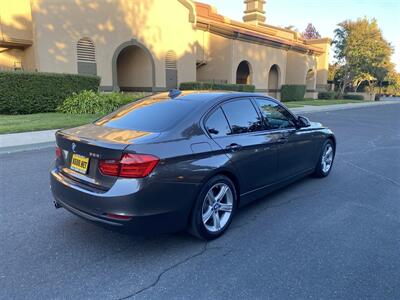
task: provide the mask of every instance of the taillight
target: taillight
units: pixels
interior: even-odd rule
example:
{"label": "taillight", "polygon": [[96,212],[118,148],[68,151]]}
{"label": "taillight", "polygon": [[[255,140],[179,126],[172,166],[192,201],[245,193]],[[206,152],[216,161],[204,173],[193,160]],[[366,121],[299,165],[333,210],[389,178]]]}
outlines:
{"label": "taillight", "polygon": [[60,147],[56,147],[55,150],[55,154],[57,159],[61,159],[63,157],[62,150]]}
{"label": "taillight", "polygon": [[101,160],[99,163],[99,168],[102,174],[110,176],[117,176],[119,175],[120,165],[119,161],[115,160]]}
{"label": "taillight", "polygon": [[142,178],[148,176],[154,169],[159,162],[159,158],[151,155],[141,154],[129,154],[129,153],[122,156],[121,160],[101,160],[99,163],[99,169],[102,174],[110,176],[115,176],[127,178]]}

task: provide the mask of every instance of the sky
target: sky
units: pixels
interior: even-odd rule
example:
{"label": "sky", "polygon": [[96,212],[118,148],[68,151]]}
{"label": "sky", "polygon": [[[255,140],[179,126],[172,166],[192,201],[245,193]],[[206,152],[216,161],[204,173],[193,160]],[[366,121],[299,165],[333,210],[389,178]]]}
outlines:
{"label": "sky", "polygon": [[[265,10],[267,19],[265,23],[281,27],[292,25],[299,29],[300,32],[304,31],[308,23],[312,23],[323,37],[328,37],[333,38],[335,29],[340,22],[347,19],[355,20],[361,17],[373,18],[377,19],[378,24],[382,31],[385,39],[394,47],[395,51],[392,60],[396,65],[397,72],[400,72],[400,0],[266,0]],[[197,0],[197,1],[213,5],[217,8],[218,13],[232,19],[242,21],[242,18],[245,5],[243,0]],[[333,54],[331,59],[333,62]]]}

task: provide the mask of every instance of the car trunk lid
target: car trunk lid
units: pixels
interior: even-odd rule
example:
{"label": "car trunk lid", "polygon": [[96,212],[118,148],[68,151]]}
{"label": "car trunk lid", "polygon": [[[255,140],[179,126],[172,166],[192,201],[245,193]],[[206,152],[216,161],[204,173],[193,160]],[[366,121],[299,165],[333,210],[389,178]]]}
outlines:
{"label": "car trunk lid", "polygon": [[63,155],[63,159],[58,161],[58,166],[66,176],[88,186],[101,190],[108,190],[116,181],[118,177],[109,176],[102,174],[99,169],[99,164],[100,160],[117,160],[121,159],[125,149],[132,144],[145,143],[157,137],[160,133],[155,133],[133,130],[112,128],[93,124],[89,124],[75,128],[56,132],[56,140],[57,146],[61,148]]}

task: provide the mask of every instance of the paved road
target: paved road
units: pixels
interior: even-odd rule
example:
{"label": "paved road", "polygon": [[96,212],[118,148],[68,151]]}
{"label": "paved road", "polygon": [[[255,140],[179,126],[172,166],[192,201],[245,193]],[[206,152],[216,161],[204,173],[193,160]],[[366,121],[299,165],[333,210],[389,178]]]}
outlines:
{"label": "paved road", "polygon": [[131,298],[228,299],[258,298],[269,299],[400,299],[400,104],[384,106],[312,114],[311,118],[329,125],[336,132],[339,142],[336,163],[330,177],[323,179],[307,178],[241,210],[226,235],[210,243],[199,241],[183,233],[179,234],[144,237],[127,236],[96,227],[62,210],[56,210],[52,207],[49,189],[48,171],[54,150],[43,150],[0,155],[0,299],[21,298],[37,299],[48,298],[105,298],[110,299]]}

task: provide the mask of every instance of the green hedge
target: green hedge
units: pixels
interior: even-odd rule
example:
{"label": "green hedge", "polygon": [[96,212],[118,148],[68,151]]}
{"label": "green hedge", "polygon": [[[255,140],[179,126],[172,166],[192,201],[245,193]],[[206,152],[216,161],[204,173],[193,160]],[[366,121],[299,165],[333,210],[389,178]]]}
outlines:
{"label": "green hedge", "polygon": [[281,101],[300,101],[304,100],[304,98],[306,91],[306,85],[282,85],[281,92]]}
{"label": "green hedge", "polygon": [[247,92],[254,92],[255,90],[255,86],[253,85],[241,84],[226,84],[216,83],[196,82],[184,82],[180,84],[180,90],[224,90],[228,91]]}
{"label": "green hedge", "polygon": [[100,77],[95,76],[66,74],[42,73],[38,72],[34,73],[13,71],[0,72],[0,114],[26,114],[55,111],[58,106],[68,97],[75,93],[85,90],[97,91],[100,83]]}
{"label": "green hedge", "polygon": [[143,93],[99,93],[91,91],[83,91],[77,94],[74,94],[66,99],[56,110],[63,113],[74,114],[102,114],[104,115],[112,112],[122,106],[129,103],[137,100],[144,97],[146,95]]}
{"label": "green hedge", "polygon": [[364,100],[364,96],[362,95],[344,95],[343,97],[344,99],[353,100]]}
{"label": "green hedge", "polygon": [[318,95],[318,99],[326,99],[328,100],[335,99],[336,95],[337,94],[333,91],[330,91],[326,92],[319,92]]}

